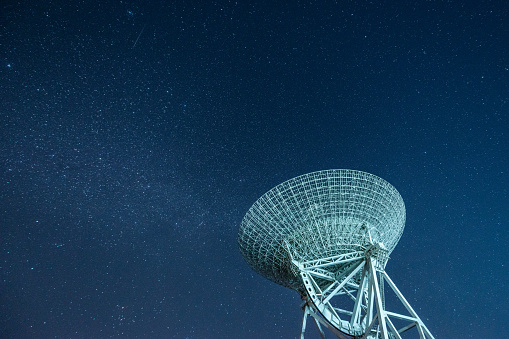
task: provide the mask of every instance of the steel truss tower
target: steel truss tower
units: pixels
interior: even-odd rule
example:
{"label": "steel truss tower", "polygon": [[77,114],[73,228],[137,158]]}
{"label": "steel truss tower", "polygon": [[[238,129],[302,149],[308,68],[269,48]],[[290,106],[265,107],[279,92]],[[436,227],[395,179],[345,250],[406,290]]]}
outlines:
{"label": "steel truss tower", "polygon": [[[303,297],[306,302],[302,305],[304,312],[301,339],[303,339],[308,315],[313,317],[323,338],[325,337],[320,325],[321,323],[339,338],[402,338],[401,335],[413,328],[417,328],[420,338],[434,338],[430,332],[385,271],[380,265],[376,255],[387,251],[378,244],[370,247],[364,252],[353,252],[329,258],[324,258],[302,263],[296,261],[292,262],[298,267],[307,292]],[[389,311],[385,307],[385,295],[383,287],[385,283],[389,286],[405,308],[408,314],[403,314]],[[339,308],[334,302],[333,298],[345,296],[353,300],[353,307],[349,309]],[[339,274],[331,274],[324,269],[329,266],[341,266],[346,268]],[[407,322],[404,326],[398,329],[394,324],[391,318]],[[330,283],[321,286],[317,280],[326,280]],[[355,276],[360,276],[360,281],[356,281]]]}

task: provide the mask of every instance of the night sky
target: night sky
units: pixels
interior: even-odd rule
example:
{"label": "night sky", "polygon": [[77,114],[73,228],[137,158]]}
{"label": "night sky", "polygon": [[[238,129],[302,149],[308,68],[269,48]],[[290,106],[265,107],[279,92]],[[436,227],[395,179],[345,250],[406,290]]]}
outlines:
{"label": "night sky", "polygon": [[[508,303],[509,179],[509,2],[505,1],[105,1],[4,1],[0,8],[0,338],[296,338],[300,331],[301,315],[299,294],[262,278],[245,263],[237,247],[237,231],[244,214],[262,194],[287,179],[313,171],[334,168],[358,169],[380,176],[396,187],[407,205],[406,228],[387,265],[387,271],[436,338],[501,338],[507,336]],[[309,323],[309,338],[317,338],[317,330]]]}

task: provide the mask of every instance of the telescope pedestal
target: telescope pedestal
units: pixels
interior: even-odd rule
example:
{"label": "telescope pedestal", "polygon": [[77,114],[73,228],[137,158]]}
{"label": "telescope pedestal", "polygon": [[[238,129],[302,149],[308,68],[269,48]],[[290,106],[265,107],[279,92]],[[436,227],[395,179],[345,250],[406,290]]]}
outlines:
{"label": "telescope pedestal", "polygon": [[[313,317],[323,338],[324,334],[321,328],[320,323],[330,330],[337,338],[344,339],[401,339],[402,334],[416,327],[420,339],[434,339],[433,336],[390,278],[374,257],[367,257],[359,258],[359,253],[350,253],[347,259],[344,255],[338,256],[337,260],[330,258],[303,263],[294,263],[299,267],[302,279],[306,289],[303,324],[300,339],[304,339],[304,333],[306,325],[306,319],[308,315]],[[390,311],[385,308],[385,300],[384,285],[389,286],[409,314],[402,314]],[[340,296],[352,298],[354,305],[352,309],[341,309],[333,306],[334,298]],[[337,277],[325,268],[329,267],[340,266],[347,263],[349,268]],[[398,329],[394,323],[395,319],[404,324]],[[331,283],[323,285],[327,279]]]}

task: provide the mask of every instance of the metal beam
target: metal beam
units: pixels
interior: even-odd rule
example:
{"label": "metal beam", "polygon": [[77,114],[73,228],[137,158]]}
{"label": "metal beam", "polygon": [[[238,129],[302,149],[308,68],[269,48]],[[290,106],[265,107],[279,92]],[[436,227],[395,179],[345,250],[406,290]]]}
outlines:
{"label": "metal beam", "polygon": [[406,315],[399,314],[392,312],[386,311],[386,313],[388,316],[392,316],[392,317],[404,320],[411,321],[418,321],[419,319],[414,317],[404,316]]}
{"label": "metal beam", "polygon": [[384,311],[378,283],[376,275],[376,269],[373,261],[369,257],[368,261],[370,273],[370,279],[374,290],[375,300],[375,304],[376,304],[379,321],[379,326],[382,332],[381,334],[383,339],[389,339],[388,337],[387,328],[385,320],[385,311]]}
{"label": "metal beam", "polygon": [[328,297],[324,300],[321,302],[325,304],[328,303],[331,298],[336,295],[336,294],[340,289],[344,287],[349,280],[356,275],[359,270],[364,266],[364,262],[360,262],[362,263],[358,265],[356,269],[351,272],[345,279],[344,281],[339,284],[339,286],[335,288],[333,292],[330,293]]}
{"label": "metal beam", "polygon": [[402,339],[398,331],[392,322],[389,317],[386,317],[387,324],[393,334],[396,338],[397,339]]}
{"label": "metal beam", "polygon": [[335,256],[302,262],[303,263],[296,262],[297,266],[299,263],[303,269],[306,269],[320,267],[325,267],[338,264],[340,263],[344,263],[364,258],[364,252],[358,251],[354,251],[356,252],[352,252]]}
{"label": "metal beam", "polygon": [[398,330],[399,333],[401,334],[416,326],[417,326],[417,322],[413,322],[408,325]]}
{"label": "metal beam", "polygon": [[362,310],[362,299],[364,295],[364,292],[366,280],[366,272],[367,266],[366,268],[365,262],[363,262],[364,268],[363,267],[363,272],[361,274],[361,279],[354,306],[350,323],[351,328],[352,327],[359,322],[361,310]]}

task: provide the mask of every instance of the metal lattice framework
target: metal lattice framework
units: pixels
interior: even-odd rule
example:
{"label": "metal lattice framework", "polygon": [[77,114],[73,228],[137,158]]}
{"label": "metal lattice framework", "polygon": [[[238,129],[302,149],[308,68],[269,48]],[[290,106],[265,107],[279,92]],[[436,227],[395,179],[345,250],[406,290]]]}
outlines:
{"label": "metal lattice framework", "polygon": [[[256,201],[246,214],[240,226],[238,237],[239,246],[243,256],[253,269],[268,279],[299,292],[305,301],[303,305],[304,315],[302,334],[303,339],[307,315],[313,316],[322,335],[321,323],[340,338],[400,338],[400,334],[416,327],[421,338],[433,338],[427,329],[385,272],[385,266],[390,254],[402,235],[406,217],[403,199],[395,188],[383,179],[369,173],[352,170],[341,169],[314,172],[291,179],[273,188]],[[404,315],[385,310],[384,281],[394,291],[409,313]],[[352,302],[351,310],[334,306],[342,297]],[[405,326],[397,329],[390,317],[405,322]]]}

